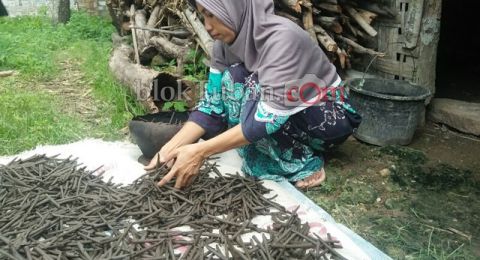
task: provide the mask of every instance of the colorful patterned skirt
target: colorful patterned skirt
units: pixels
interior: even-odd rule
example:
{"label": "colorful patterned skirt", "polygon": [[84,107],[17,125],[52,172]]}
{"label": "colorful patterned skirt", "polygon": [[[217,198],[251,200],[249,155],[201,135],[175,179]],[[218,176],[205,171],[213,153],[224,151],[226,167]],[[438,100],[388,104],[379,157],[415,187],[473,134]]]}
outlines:
{"label": "colorful patterned skirt", "polygon": [[342,90],[343,96],[337,95],[330,100],[318,103],[290,116],[284,116],[267,112],[261,99],[261,87],[255,74],[249,73],[241,63],[230,67],[222,74],[216,73],[210,73],[209,81],[206,85],[205,95],[195,110],[190,116],[189,120],[198,124],[207,131],[203,139],[209,139],[236,125],[241,124],[243,134],[250,143],[236,150],[243,159],[242,171],[247,174],[262,179],[281,180],[286,179],[293,182],[303,179],[318,171],[324,166],[323,153],[327,150],[345,141],[360,124],[361,118],[349,104],[348,99]]}

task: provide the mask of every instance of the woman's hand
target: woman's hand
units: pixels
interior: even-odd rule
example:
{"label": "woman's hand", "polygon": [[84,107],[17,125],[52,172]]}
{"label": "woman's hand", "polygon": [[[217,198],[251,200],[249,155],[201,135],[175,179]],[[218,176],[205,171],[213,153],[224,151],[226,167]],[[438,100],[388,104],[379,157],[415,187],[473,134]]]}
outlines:
{"label": "woman's hand", "polygon": [[[175,149],[179,147],[173,143],[175,142],[170,141],[164,145],[158,153],[156,153],[154,157],[153,157],[148,165],[143,168],[148,171],[155,169],[158,166],[166,162],[165,158]],[[173,164],[173,161],[168,161],[166,165],[169,169]]]}
{"label": "woman's hand", "polygon": [[164,158],[166,162],[174,162],[174,163],[168,174],[157,184],[161,187],[175,177],[176,179],[175,188],[180,189],[190,185],[194,178],[199,172],[200,168],[203,164],[206,158],[201,144],[197,143],[197,144],[184,145],[184,146],[177,148],[172,151]]}
{"label": "woman's hand", "polygon": [[186,144],[172,149],[170,153],[166,151],[171,148],[165,148],[165,155],[161,152],[152,160],[149,166],[145,167],[146,170],[150,170],[155,168],[158,159],[160,163],[169,162],[174,162],[172,167],[169,172],[158,184],[160,186],[164,185],[175,177],[176,179],[175,188],[179,189],[190,185],[194,178],[199,172],[199,170],[206,158],[214,154],[221,153],[250,143],[245,138],[242,132],[240,124],[236,126],[213,138],[203,142],[192,144]]}
{"label": "woman's hand", "polygon": [[144,169],[148,171],[154,169],[160,164],[167,163],[167,167],[171,167],[173,162],[173,161],[166,159],[169,154],[174,150],[181,146],[193,143],[197,141],[205,132],[205,130],[195,123],[190,121],[185,123],[181,130],[168,142],[164,145],[161,149],[152,159],[149,164]]}

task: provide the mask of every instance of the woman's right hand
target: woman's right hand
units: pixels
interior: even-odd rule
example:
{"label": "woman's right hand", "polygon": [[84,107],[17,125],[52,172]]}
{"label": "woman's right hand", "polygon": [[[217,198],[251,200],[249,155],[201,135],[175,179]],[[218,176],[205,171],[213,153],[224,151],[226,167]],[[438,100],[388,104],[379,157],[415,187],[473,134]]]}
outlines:
{"label": "woman's right hand", "polygon": [[[174,150],[180,146],[174,144],[174,140],[173,139],[168,142],[161,148],[159,152],[157,152],[150,162],[144,169],[148,171],[148,170],[152,170],[156,167],[164,163],[165,163],[165,158]],[[173,159],[166,164],[169,169],[173,164]]]}
{"label": "woman's right hand", "polygon": [[179,147],[197,142],[199,138],[205,134],[205,130],[195,123],[190,121],[188,121],[176,135],[160,149],[160,150],[152,159],[148,165],[143,168],[148,171],[149,171],[154,169],[161,164],[166,163],[169,168],[173,165],[173,160],[165,163],[165,158],[168,158],[168,155]]}

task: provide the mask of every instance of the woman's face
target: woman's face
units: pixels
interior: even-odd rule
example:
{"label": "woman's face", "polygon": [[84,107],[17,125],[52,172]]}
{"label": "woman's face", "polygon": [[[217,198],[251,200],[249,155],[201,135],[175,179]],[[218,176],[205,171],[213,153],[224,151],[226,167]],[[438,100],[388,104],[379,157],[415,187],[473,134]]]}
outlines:
{"label": "woman's face", "polygon": [[225,43],[230,44],[234,42],[236,35],[234,31],[228,27],[216,17],[202,6],[197,3],[197,10],[203,15],[204,19],[204,25],[207,31],[213,39],[219,40]]}

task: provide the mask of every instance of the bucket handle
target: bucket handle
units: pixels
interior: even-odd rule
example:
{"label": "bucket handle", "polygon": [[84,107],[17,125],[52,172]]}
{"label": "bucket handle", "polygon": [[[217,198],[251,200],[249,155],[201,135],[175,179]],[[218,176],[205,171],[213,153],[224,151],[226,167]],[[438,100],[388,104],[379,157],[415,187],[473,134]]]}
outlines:
{"label": "bucket handle", "polygon": [[[369,70],[371,66],[376,59],[382,55],[376,53],[370,61],[363,73],[362,78],[359,84],[360,88],[361,87],[363,86],[365,82],[365,78],[366,74]],[[402,44],[406,45],[405,44],[404,42],[397,41],[399,42],[392,42],[387,44],[386,48],[387,48],[394,44]],[[385,53],[385,52],[386,51],[382,52]]]}

